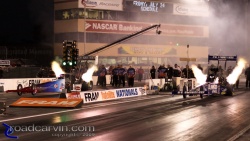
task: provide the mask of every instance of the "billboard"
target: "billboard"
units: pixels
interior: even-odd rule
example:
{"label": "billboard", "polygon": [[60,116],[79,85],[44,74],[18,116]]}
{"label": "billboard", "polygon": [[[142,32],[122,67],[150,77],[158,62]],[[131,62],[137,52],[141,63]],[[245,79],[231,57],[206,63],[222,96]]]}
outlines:
{"label": "billboard", "polygon": [[196,5],[180,4],[173,4],[173,14],[176,15],[194,16],[208,17],[209,15],[209,9],[208,5],[204,4],[200,5]]}
{"label": "billboard", "polygon": [[[87,20],[86,23],[86,27],[85,27],[87,32],[104,33],[114,33],[127,34],[136,32],[146,28],[153,25],[154,24],[148,23],[133,22],[117,21],[111,21],[93,20]],[[209,30],[208,26],[190,25],[186,25],[168,24],[161,24],[160,30],[162,31],[161,35],[174,36],[178,36],[197,37],[209,37]],[[155,35],[155,30],[153,30],[146,33],[147,34],[151,34]]]}
{"label": "billboard", "polygon": [[123,0],[78,0],[78,8],[96,9],[111,10],[118,11],[122,11],[123,9]]}

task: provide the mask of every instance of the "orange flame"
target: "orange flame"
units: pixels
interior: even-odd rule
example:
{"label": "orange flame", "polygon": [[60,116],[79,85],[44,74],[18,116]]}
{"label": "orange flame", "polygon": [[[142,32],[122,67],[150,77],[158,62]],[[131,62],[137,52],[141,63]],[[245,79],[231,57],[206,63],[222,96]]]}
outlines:
{"label": "orange flame", "polygon": [[192,65],[191,67],[193,71],[193,72],[198,84],[201,85],[205,84],[206,82],[207,76],[208,75],[204,74],[203,73],[196,65]]}
{"label": "orange flame", "polygon": [[231,74],[228,74],[230,75],[226,78],[229,84],[235,84],[240,75],[245,67],[246,61],[244,59],[240,58],[237,64],[237,65],[233,70]]}
{"label": "orange flame", "polygon": [[98,70],[97,66],[98,62],[98,56],[96,56],[95,59],[95,63],[92,67],[87,70],[87,72],[82,75],[82,79],[86,82],[90,82],[92,79],[92,78],[94,71],[97,71]]}
{"label": "orange flame", "polygon": [[58,63],[55,61],[52,62],[52,68],[51,66],[52,69],[55,73],[56,77],[60,77],[61,74],[65,74],[65,73],[60,66],[59,63]]}

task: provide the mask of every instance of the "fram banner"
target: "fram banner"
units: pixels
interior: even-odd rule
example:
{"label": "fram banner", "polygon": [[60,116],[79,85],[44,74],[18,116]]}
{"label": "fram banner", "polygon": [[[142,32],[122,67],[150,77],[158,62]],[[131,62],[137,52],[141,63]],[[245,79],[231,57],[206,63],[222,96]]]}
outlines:
{"label": "fram banner", "polygon": [[[146,95],[146,93],[145,88],[141,87],[133,87],[135,88],[130,88],[116,89],[100,91],[90,91],[82,92],[80,93],[80,97],[82,98],[84,103],[88,103],[101,101],[112,100],[122,98],[132,97],[137,96]],[[77,96],[71,93],[69,93],[66,95],[68,99],[77,98],[79,98],[79,96]]]}
{"label": "fram banner", "polygon": [[199,16],[208,17],[209,15],[209,6],[205,4],[200,5],[196,5],[180,4],[174,4],[173,7],[173,14],[178,15],[194,16]]}
{"label": "fram banner", "polygon": [[56,107],[69,108],[73,108],[78,107],[82,105],[82,99],[72,99],[54,98],[21,98],[19,99],[10,105],[12,107]]}
{"label": "fram banner", "polygon": [[78,7],[81,8],[94,9],[98,9],[109,10],[122,11],[123,9],[123,0],[78,0]]}

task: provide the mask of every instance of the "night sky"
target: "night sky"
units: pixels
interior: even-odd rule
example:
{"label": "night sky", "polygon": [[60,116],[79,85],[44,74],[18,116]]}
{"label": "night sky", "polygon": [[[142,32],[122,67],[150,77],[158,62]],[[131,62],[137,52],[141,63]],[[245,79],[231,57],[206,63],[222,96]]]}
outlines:
{"label": "night sky", "polygon": [[53,20],[54,16],[53,7],[53,0],[13,0],[9,1],[1,1],[0,16],[1,16],[0,29],[0,45],[8,44],[25,43],[52,43],[53,39]]}

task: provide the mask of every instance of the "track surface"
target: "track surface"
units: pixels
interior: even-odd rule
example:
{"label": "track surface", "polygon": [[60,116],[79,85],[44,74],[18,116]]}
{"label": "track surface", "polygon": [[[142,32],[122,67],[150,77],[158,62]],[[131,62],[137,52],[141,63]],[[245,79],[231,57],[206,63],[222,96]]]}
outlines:
{"label": "track surface", "polygon": [[[64,141],[68,140],[75,141],[81,140],[94,141],[145,141],[201,141],[213,141],[240,140],[238,141],[248,140],[250,124],[250,106],[249,102],[250,96],[250,90],[241,89],[235,92],[235,95],[230,97],[226,96],[211,96],[201,99],[197,96],[188,97],[184,100],[180,94],[173,97],[168,93],[161,93],[161,95],[150,95],[110,101],[98,103],[84,104],[81,108],[77,109],[43,108],[13,108],[7,107],[7,115],[0,115],[0,124],[5,123],[9,125],[24,129],[35,127],[41,127],[45,131],[16,131],[10,135],[18,136],[19,140],[27,141],[32,140],[41,141],[60,140]],[[19,98],[21,98],[14,93],[5,94],[1,92],[0,97],[0,101],[7,101],[7,106]],[[58,94],[38,94],[34,97],[58,97]],[[0,141],[10,141],[4,134],[0,134]],[[4,133],[5,128],[1,124],[0,132]],[[26,94],[21,97],[33,97],[30,94]],[[49,126],[50,131],[47,130]]]}

